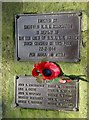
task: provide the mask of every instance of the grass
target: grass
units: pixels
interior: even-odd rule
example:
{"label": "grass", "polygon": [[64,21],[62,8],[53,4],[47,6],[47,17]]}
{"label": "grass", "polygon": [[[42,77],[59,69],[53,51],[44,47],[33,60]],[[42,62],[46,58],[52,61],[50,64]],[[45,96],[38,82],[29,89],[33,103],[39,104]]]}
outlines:
{"label": "grass", "polygon": [[80,95],[79,100],[79,111],[77,112],[70,112],[54,111],[46,110],[48,111],[42,110],[25,109],[15,108],[14,105],[14,76],[19,75],[23,75],[28,74],[26,75],[31,75],[31,71],[34,63],[32,62],[16,62],[14,59],[14,49],[15,47],[14,42],[15,44],[14,35],[14,16],[19,13],[44,13],[48,12],[71,11],[78,11],[82,10],[83,14],[82,23],[82,38],[84,45],[84,47],[81,43],[81,61],[78,63],[63,63],[65,62],[58,63],[63,69],[66,74],[73,74],[77,75],[82,74],[86,74],[87,60],[87,47],[89,47],[89,46],[87,43],[87,4],[85,3],[74,3],[76,2],[68,3],[32,3],[28,2],[30,3],[3,3],[2,15],[3,19],[2,30],[3,34],[2,35],[2,53],[3,71],[2,75],[3,79],[3,83],[2,81],[3,87],[3,118],[87,118],[87,83],[82,81],[80,81],[79,91]]}

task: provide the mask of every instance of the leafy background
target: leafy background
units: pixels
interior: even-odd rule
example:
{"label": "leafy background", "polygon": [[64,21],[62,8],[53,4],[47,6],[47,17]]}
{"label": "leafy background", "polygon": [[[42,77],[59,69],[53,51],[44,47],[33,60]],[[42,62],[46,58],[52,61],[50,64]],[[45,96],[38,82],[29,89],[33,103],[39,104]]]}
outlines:
{"label": "leafy background", "polygon": [[2,92],[3,100],[2,99],[3,108],[2,106],[3,112],[3,118],[87,118],[88,116],[87,111],[88,113],[88,109],[87,92],[88,94],[87,88],[89,85],[87,86],[88,83],[84,82],[85,81],[80,81],[79,86],[79,111],[77,112],[69,112],[45,110],[25,109],[18,108],[14,107],[14,77],[17,75],[23,75],[28,74],[26,75],[31,75],[31,71],[33,67],[34,62],[19,62],[15,61],[14,56],[15,42],[14,35],[15,37],[14,26],[14,18],[16,14],[21,13],[42,13],[51,12],[70,11],[82,11],[83,15],[82,16],[82,37],[80,51],[81,49],[81,61],[78,63],[66,63],[62,62],[58,63],[62,68],[66,74],[72,74],[79,75],[81,74],[86,75],[87,71],[87,48],[89,48],[89,46],[87,40],[87,35],[88,31],[87,22],[88,12],[87,7],[87,3],[71,2],[72,3],[62,2],[52,2],[54,3],[48,2],[44,3],[38,2],[27,2],[29,3],[23,2],[12,3],[6,2],[8,3],[2,3],[2,64],[3,62],[2,70],[3,68],[2,75],[2,81],[3,88]]}

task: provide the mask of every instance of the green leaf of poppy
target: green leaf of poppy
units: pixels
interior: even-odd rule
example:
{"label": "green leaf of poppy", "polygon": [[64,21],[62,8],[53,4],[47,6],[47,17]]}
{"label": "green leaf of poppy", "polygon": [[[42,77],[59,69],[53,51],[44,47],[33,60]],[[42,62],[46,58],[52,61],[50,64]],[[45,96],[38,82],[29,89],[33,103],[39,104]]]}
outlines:
{"label": "green leaf of poppy", "polygon": [[59,83],[59,80],[62,78],[56,78],[55,77],[54,82]]}
{"label": "green leaf of poppy", "polygon": [[50,80],[47,82],[51,83],[55,80]]}

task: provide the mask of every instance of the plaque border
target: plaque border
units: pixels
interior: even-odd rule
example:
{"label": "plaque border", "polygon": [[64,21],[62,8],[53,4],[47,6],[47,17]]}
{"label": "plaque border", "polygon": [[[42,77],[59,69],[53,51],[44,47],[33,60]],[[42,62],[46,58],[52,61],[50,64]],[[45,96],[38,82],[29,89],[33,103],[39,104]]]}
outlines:
{"label": "plaque border", "polygon": [[[37,16],[41,15],[39,16],[46,15],[53,15],[68,14],[76,14],[79,18],[79,33],[78,48],[78,53],[77,51],[78,58],[72,59],[66,59],[58,60],[54,60],[54,62],[80,62],[81,61],[80,54],[81,54],[80,51],[81,37],[81,26],[82,22],[81,24],[82,15],[82,11],[70,11],[66,12],[58,12],[44,13],[39,13],[35,14],[37,13],[31,14],[33,13],[29,14],[31,13],[27,13],[19,14],[15,15],[15,56],[14,56],[16,61],[37,61],[35,60],[39,61],[42,59],[34,59],[30,60],[32,59],[26,59],[28,60],[19,58],[18,53],[18,37],[17,24],[17,20],[22,16]],[[44,58],[46,57],[41,57]]]}
{"label": "plaque border", "polygon": [[52,109],[47,108],[43,108],[42,109],[40,108],[36,108],[38,107],[34,108],[27,107],[29,108],[19,106],[19,105],[20,104],[16,103],[17,99],[16,97],[17,93],[17,80],[19,80],[19,78],[22,79],[25,77],[30,78],[34,77],[30,75],[26,75],[24,76],[15,76],[14,79],[14,107],[18,108],[27,109],[31,109],[35,110],[33,109],[40,110],[45,110],[58,111],[65,111],[69,112],[72,111],[76,112],[79,111],[79,82],[76,78],[75,82],[76,80],[76,94],[77,92],[76,97],[76,105],[72,110],[68,110],[67,108],[67,110],[61,109],[54,109],[50,108]]}

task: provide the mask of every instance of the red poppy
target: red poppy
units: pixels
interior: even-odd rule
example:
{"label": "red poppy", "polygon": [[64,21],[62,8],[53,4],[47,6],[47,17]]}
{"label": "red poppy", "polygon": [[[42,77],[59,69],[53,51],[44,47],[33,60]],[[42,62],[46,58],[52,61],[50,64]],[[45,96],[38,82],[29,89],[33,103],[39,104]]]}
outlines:
{"label": "red poppy", "polygon": [[34,69],[32,70],[32,74],[35,78],[36,77],[40,74],[42,74],[43,79],[46,80],[52,80],[61,75],[61,68],[59,66],[52,62],[40,62],[42,63],[37,63],[34,65]]}

